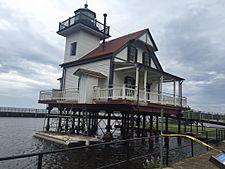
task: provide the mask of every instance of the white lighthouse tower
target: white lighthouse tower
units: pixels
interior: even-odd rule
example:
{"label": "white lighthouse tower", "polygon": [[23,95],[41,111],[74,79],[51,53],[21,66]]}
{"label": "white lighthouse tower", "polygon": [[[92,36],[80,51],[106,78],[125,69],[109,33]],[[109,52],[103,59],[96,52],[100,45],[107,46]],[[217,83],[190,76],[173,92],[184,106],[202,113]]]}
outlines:
{"label": "white lighthouse tower", "polygon": [[66,37],[65,51],[64,56],[64,63],[72,62],[80,59],[80,58],[99,46],[100,45],[100,41],[110,37],[109,32],[109,28],[106,24],[106,14],[104,14],[104,24],[101,23],[97,21],[96,17],[96,13],[88,9],[88,5],[86,3],[84,7],[79,9],[74,12],[75,15],[64,21],[59,23],[59,29],[57,33],[62,36]]}

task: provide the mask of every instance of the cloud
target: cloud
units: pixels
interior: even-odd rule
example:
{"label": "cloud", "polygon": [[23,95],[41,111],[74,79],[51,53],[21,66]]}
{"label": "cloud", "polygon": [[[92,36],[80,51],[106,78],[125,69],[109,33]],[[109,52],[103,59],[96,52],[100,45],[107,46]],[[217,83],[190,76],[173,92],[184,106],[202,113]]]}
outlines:
{"label": "cloud", "polygon": [[[181,1],[177,0],[163,1],[144,0],[140,2],[139,0],[121,1],[118,0],[110,1],[99,0],[97,4],[94,0],[89,2],[89,8],[97,13],[97,20],[103,21],[102,13],[108,13],[107,21],[113,37],[122,35],[146,28],[149,28],[159,49],[157,55],[165,71],[185,78],[183,90],[183,94],[188,97],[189,104],[192,108],[214,111],[220,111],[225,112],[225,95],[224,90],[225,82],[225,50],[224,46],[225,36],[224,32],[225,26],[225,1],[217,0],[212,1],[208,0],[197,0]],[[73,11],[82,6],[86,2],[80,1],[69,2],[65,0],[52,1],[38,0],[40,1],[24,0],[1,0],[0,5],[0,86],[0,103],[3,105],[9,105],[11,99],[14,104],[19,95],[24,96],[24,103],[20,100],[17,105],[26,105],[26,103],[36,102],[39,90],[58,87],[56,79],[61,76],[61,70],[58,66],[63,60],[63,56],[65,39],[59,36],[55,33],[58,27],[58,22],[64,20],[73,15]]]}
{"label": "cloud", "polygon": [[184,11],[169,21],[163,28],[163,34],[160,35],[159,48],[163,48],[163,50],[159,52],[159,57],[162,64],[166,71],[177,74],[186,79],[183,90],[184,95],[188,96],[189,104],[195,108],[204,108],[204,110],[219,110],[225,112],[225,108],[224,104],[225,100],[225,95],[224,88],[225,84],[224,80],[225,64],[225,49],[222,44],[224,43],[225,37],[224,31],[225,25],[225,13],[223,12],[225,9],[225,3],[222,1],[198,1],[189,4]]}

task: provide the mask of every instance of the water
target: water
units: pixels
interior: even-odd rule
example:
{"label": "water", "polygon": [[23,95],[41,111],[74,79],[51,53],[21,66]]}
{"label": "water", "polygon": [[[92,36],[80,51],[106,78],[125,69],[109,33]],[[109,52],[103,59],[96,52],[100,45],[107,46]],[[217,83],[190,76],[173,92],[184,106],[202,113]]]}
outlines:
{"label": "water", "polygon": [[[44,121],[44,119],[40,118],[0,118],[0,157],[10,156],[24,154],[29,153],[55,150],[67,147],[61,145],[55,144],[31,137],[35,130],[37,131],[42,130]],[[120,145],[113,145],[109,146],[104,146],[90,149],[86,149],[72,152],[61,153],[48,155],[44,155],[43,162],[43,168],[46,169],[92,169],[115,162],[126,159],[126,146]],[[37,165],[37,157],[30,158],[0,162],[0,169],[12,169],[16,168],[27,169],[34,169]],[[134,147],[129,149],[129,153],[132,158],[138,155],[143,155],[150,152],[147,144],[143,145],[140,140],[139,142],[133,144]],[[169,161],[179,160],[186,156],[191,156],[191,151],[190,147],[186,147],[188,148],[184,148],[170,152],[169,157],[170,155]],[[129,167],[131,169],[142,169],[145,159],[133,162]],[[176,138],[170,138],[170,148],[178,147],[176,140]],[[195,152],[199,152],[206,151],[204,147],[198,145],[195,148]],[[191,141],[183,140],[182,146],[190,144]],[[159,151],[159,144],[155,144],[154,152]],[[114,167],[117,169],[121,168],[121,169],[126,167],[122,165]]]}

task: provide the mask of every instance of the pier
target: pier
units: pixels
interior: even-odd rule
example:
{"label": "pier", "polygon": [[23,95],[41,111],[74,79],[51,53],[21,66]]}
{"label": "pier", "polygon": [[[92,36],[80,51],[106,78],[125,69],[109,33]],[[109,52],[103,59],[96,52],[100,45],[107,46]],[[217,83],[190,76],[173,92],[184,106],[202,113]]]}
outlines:
{"label": "pier", "polygon": [[46,109],[41,109],[29,108],[25,108],[9,107],[0,107],[0,117],[33,117],[42,118],[46,117],[47,111]]}

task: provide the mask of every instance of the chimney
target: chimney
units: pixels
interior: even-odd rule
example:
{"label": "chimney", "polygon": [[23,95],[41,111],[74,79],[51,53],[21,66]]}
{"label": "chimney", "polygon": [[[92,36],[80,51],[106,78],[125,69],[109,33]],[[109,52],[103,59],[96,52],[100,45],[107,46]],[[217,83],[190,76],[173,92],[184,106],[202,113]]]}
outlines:
{"label": "chimney", "polygon": [[104,18],[104,29],[103,42],[103,51],[105,47],[105,40],[106,36],[105,38],[106,30],[106,20],[107,14],[105,13],[103,14]]}

